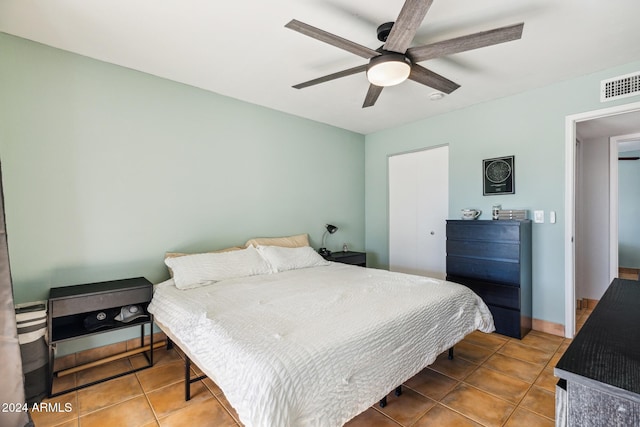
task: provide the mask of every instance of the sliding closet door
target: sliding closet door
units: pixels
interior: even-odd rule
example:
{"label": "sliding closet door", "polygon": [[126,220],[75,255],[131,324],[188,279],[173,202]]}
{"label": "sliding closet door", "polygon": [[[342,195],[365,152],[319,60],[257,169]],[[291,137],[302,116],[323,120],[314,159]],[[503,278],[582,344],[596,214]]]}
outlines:
{"label": "sliding closet door", "polygon": [[[18,340],[12,286],[9,263],[4,210],[4,200],[2,190],[1,170],[0,172],[0,303],[0,349],[0,376],[2,384],[0,388],[0,402],[5,405],[25,403],[21,355]],[[21,427],[26,425],[29,421],[27,413],[20,410],[22,408],[4,407],[0,412],[0,425],[4,427]]]}
{"label": "sliding closet door", "polygon": [[389,157],[389,256],[390,270],[439,278],[444,278],[446,274],[446,221],[448,214],[448,145],[436,148]]}

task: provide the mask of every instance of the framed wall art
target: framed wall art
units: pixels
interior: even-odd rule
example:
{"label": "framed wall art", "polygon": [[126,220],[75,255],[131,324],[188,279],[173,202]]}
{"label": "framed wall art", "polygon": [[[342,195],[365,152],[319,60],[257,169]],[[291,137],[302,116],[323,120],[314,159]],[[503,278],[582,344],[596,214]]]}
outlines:
{"label": "framed wall art", "polygon": [[515,194],[514,167],[514,156],[508,156],[497,158],[487,159],[483,160],[483,195]]}

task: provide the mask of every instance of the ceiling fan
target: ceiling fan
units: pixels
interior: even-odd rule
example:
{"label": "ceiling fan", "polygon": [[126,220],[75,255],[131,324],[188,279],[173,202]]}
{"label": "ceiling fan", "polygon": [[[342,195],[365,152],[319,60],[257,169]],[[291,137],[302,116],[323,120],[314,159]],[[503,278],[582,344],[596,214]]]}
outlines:
{"label": "ceiling fan", "polygon": [[366,71],[370,85],[363,104],[363,108],[370,107],[375,104],[384,87],[398,84],[409,79],[447,94],[457,89],[460,85],[418,64],[423,61],[443,56],[520,39],[522,34],[524,23],[520,23],[471,34],[417,47],[409,47],[419,27],[434,0],[406,0],[396,21],[382,24],[377,29],[378,40],[383,41],[384,45],[375,50],[343,38],[294,19],[287,23],[285,27],[352,53],[369,60],[369,63],[334,73],[295,85],[294,88],[300,89]]}

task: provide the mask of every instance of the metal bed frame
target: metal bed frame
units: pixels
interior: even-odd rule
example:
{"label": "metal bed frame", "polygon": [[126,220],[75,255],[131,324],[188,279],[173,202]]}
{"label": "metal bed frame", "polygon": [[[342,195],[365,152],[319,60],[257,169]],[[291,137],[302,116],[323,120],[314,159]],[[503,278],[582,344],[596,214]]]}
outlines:
{"label": "metal bed frame", "polygon": [[[185,401],[189,401],[191,398],[191,384],[204,379],[208,377],[204,374],[193,378],[191,378],[190,370],[192,361],[186,353],[184,354],[185,360],[185,369],[184,373],[185,383]],[[387,398],[385,395],[379,402],[379,407],[384,408],[387,404]],[[454,347],[450,347],[448,351],[448,359],[451,360],[454,358]],[[402,395],[402,384],[395,388],[395,395],[398,396]],[[173,348],[173,343],[171,339],[167,336],[167,349]]]}

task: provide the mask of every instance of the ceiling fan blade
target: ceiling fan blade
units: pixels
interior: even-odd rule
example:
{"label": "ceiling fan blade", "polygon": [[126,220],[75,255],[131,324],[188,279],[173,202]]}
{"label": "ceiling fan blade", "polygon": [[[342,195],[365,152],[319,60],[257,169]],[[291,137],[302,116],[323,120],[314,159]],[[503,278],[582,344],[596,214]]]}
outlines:
{"label": "ceiling fan blade", "polygon": [[385,50],[404,54],[411,43],[416,33],[434,0],[406,0],[391,30],[384,46]]}
{"label": "ceiling fan blade", "polygon": [[460,87],[458,84],[438,74],[419,65],[414,64],[411,69],[409,79],[425,85],[444,93],[449,94]]}
{"label": "ceiling fan blade", "polygon": [[367,59],[381,54],[377,51],[348,40],[307,24],[294,19],[285,25],[285,27],[326,43],[347,51]]}
{"label": "ceiling fan blade", "polygon": [[413,62],[419,62],[443,56],[467,51],[519,39],[521,39],[524,23],[520,23],[450,39],[422,46],[410,48],[406,52]]}
{"label": "ceiling fan blade", "polygon": [[366,71],[367,67],[367,64],[358,66],[331,74],[308,81],[293,86],[293,88],[300,89],[304,88],[329,81],[340,78]]}
{"label": "ceiling fan blade", "polygon": [[383,89],[383,87],[370,84],[368,91],[363,104],[362,108],[365,108],[373,106],[376,102]]}

